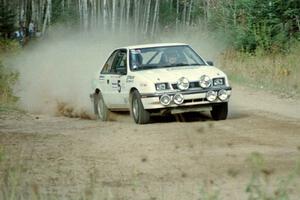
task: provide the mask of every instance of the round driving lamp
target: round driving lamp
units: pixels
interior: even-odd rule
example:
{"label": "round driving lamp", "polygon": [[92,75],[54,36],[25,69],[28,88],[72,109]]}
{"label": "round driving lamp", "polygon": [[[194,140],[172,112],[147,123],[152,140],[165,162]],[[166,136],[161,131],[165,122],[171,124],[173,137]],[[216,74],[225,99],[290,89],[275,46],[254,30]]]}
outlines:
{"label": "round driving lamp", "polygon": [[212,82],[211,78],[210,77],[206,75],[202,75],[200,78],[199,85],[203,88],[209,88],[211,86]]}
{"label": "round driving lamp", "polygon": [[222,101],[224,101],[228,99],[228,92],[225,90],[223,89],[219,91],[218,94],[218,98]]}
{"label": "round driving lamp", "polygon": [[166,94],[165,94],[161,96],[160,99],[160,103],[165,106],[169,105],[172,99],[170,98],[172,97]]}
{"label": "round driving lamp", "polygon": [[183,90],[187,90],[189,87],[189,82],[187,78],[183,77],[179,79],[177,83],[177,85],[178,89]]}
{"label": "round driving lamp", "polygon": [[183,103],[184,99],[183,95],[179,93],[178,93],[174,95],[173,100],[177,105],[178,103],[178,105]]}
{"label": "round driving lamp", "polygon": [[215,91],[208,91],[206,95],[207,100],[211,102],[215,101],[218,95],[219,94]]}

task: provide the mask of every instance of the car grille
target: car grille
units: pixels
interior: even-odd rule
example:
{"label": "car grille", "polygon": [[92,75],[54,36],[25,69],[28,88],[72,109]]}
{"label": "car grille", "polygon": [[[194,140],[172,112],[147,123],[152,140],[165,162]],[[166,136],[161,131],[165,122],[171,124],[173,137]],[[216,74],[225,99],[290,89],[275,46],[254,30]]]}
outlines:
{"label": "car grille", "polygon": [[[197,88],[201,88],[200,83],[199,85],[199,81],[192,81],[194,82],[190,82],[189,87],[189,89]],[[212,80],[213,86],[221,86],[219,85],[215,85],[215,79],[222,79],[223,81],[223,86],[225,83],[225,79],[223,78],[215,78],[213,79]],[[176,90],[178,89],[177,84],[178,83],[174,83],[172,84],[171,84],[173,89]]]}
{"label": "car grille", "polygon": [[[193,81],[195,82],[190,82],[189,84],[189,88],[200,88],[199,82],[197,81]],[[177,88],[178,90],[177,83],[173,84],[172,83],[172,88],[176,90]]]}
{"label": "car grille", "polygon": [[199,102],[208,101],[207,98],[197,98],[199,99],[194,99],[184,100],[183,104],[186,103],[190,103]]}

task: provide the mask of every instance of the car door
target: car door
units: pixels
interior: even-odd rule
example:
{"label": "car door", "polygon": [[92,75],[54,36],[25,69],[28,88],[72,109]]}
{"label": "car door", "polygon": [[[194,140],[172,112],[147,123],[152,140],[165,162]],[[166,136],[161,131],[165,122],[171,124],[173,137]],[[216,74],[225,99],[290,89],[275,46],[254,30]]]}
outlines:
{"label": "car door", "polygon": [[112,101],[113,107],[123,109],[121,108],[125,108],[128,106],[125,106],[127,102],[126,103],[126,98],[125,98],[128,93],[126,89],[126,85],[127,65],[127,50],[123,49],[122,49],[118,51],[112,66],[111,71],[110,81],[111,83],[111,96],[114,98],[110,100]]}
{"label": "car door", "polygon": [[111,75],[112,67],[118,52],[118,50],[115,50],[110,56],[104,65],[100,73],[99,78],[99,82],[101,93],[103,97],[105,103],[109,108],[112,106],[111,99],[113,99],[111,96],[112,92],[111,91]]}

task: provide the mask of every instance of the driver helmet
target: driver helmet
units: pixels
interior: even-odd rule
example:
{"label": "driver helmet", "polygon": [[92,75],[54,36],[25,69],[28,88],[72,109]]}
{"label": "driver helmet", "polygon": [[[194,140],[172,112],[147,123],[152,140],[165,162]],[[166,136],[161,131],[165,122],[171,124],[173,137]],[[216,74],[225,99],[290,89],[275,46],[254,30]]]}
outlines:
{"label": "driver helmet", "polygon": [[177,55],[176,51],[172,50],[167,51],[165,52],[166,54],[167,60],[169,64],[175,64],[177,61]]}

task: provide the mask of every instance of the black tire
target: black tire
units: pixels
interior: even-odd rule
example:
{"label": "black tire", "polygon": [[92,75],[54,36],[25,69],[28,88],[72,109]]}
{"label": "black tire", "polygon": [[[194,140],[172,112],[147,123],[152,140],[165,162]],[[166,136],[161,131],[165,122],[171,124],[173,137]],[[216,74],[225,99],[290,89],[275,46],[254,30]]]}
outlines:
{"label": "black tire", "polygon": [[110,112],[107,107],[104,101],[101,93],[99,92],[100,93],[96,93],[92,94],[94,95],[94,112],[98,119],[101,119],[103,121],[108,121],[109,117],[109,114]]}
{"label": "black tire", "polygon": [[212,118],[215,120],[225,120],[227,118],[228,112],[228,104],[226,101],[225,103],[221,103],[213,105],[211,113]]}
{"label": "black tire", "polygon": [[141,97],[138,91],[136,90],[132,93],[131,100],[131,113],[133,117],[135,122],[138,124],[145,124],[149,122],[150,120],[150,113],[146,110],[145,110],[141,101]]}

